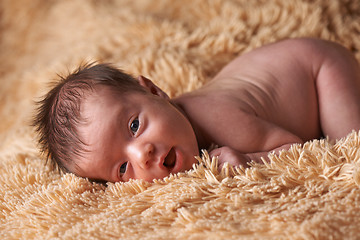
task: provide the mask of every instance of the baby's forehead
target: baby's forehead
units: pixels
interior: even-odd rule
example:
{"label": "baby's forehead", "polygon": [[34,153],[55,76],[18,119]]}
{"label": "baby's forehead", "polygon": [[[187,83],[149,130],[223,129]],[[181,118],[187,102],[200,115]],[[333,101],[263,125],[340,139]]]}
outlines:
{"label": "baby's forehead", "polygon": [[110,86],[106,85],[97,84],[93,86],[92,87],[90,90],[86,92],[86,95],[90,96],[95,94],[96,95],[103,95],[116,94],[116,92],[118,92],[114,86]]}
{"label": "baby's forehead", "polygon": [[114,121],[120,118],[126,110],[125,105],[119,96],[118,96],[106,86],[105,87],[101,87],[88,92],[83,98],[80,105],[80,114],[81,124],[78,125],[78,130],[82,140],[91,146],[92,144],[96,143],[99,139],[103,138],[102,133],[107,129],[103,129],[108,126],[112,126]]}
{"label": "baby's forehead", "polygon": [[[121,108],[122,109],[133,109],[134,106],[138,106],[153,101],[153,99],[145,96],[149,96],[145,92],[135,91],[137,90],[120,91],[113,87],[104,85],[106,86],[99,85],[88,92],[82,98],[80,106],[81,112],[87,111],[88,112],[94,112],[96,109],[98,112],[102,112],[101,108],[105,108],[108,110],[113,110]],[[84,116],[83,112],[81,115]]]}
{"label": "baby's forehead", "polygon": [[[80,108],[83,112],[84,110],[89,111],[94,111],[94,109],[107,107],[107,109],[124,108],[129,108],[133,107],[136,102],[139,103],[139,100],[135,100],[140,93],[136,91],[120,91],[112,87],[108,86],[103,86],[101,85],[96,87],[84,94],[80,104]],[[146,100],[142,100],[143,103]]]}
{"label": "baby's forehead", "polygon": [[120,98],[122,94],[113,87],[104,85],[97,85],[88,90],[83,92],[81,101],[82,103],[90,101],[98,101],[114,98]]}
{"label": "baby's forehead", "polygon": [[91,89],[87,91],[84,92],[81,99],[81,105],[82,107],[89,104],[92,105],[97,105],[102,103],[120,98],[121,94],[117,92],[111,88],[107,86],[96,86]]}

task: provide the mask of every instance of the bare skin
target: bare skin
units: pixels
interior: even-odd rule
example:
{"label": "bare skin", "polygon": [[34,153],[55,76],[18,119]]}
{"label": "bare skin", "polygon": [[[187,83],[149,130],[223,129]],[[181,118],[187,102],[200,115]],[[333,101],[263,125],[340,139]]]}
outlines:
{"label": "bare skin", "polygon": [[[147,78],[139,77],[139,83],[150,92],[144,97],[126,99],[127,105],[142,106],[130,116],[144,116],[144,123],[140,122],[139,134],[131,129],[132,138],[123,138],[124,134],[108,134],[118,127],[110,122],[117,117],[110,114],[114,109],[106,106],[121,106],[117,97],[109,98],[110,94],[101,89],[95,94],[88,97],[82,107],[82,113],[90,120],[88,125],[80,127],[84,139],[89,145],[88,154],[76,162],[78,166],[71,169],[80,176],[115,182],[139,178],[150,181],[156,178],[161,178],[171,173],[189,169],[194,162],[193,156],[199,154],[198,149],[208,148],[213,143],[220,147],[210,152],[210,156],[219,156],[220,165],[227,161],[233,165],[246,165],[251,160],[259,162],[261,157],[266,158],[269,152],[287,149],[293,144],[327,136],[331,139],[337,139],[345,136],[353,130],[360,130],[360,68],[354,57],[344,48],[336,44],[320,40],[308,39],[292,39],[262,47],[238,57],[222,69],[210,82],[199,89],[170,100],[166,94]],[[141,142],[136,150],[130,143]],[[175,157],[171,149],[177,150],[179,158]],[[182,126],[186,130],[178,131],[178,126]],[[112,153],[104,159],[104,153]],[[151,121],[159,124],[149,125]],[[99,98],[105,98],[102,104]],[[108,116],[105,123],[103,116]],[[172,125],[163,123],[171,121]],[[132,126],[130,121],[126,126]]]}
{"label": "bare skin", "polygon": [[299,143],[324,136],[334,139],[338,139],[345,136],[354,129],[359,131],[360,125],[360,68],[354,57],[343,47],[333,43],[311,39],[293,39],[265,46],[239,57],[230,63],[210,82],[202,88],[182,96],[174,100],[176,104],[180,105],[187,113],[192,125],[198,128],[198,141],[200,146],[206,146],[213,142],[223,147],[213,150],[210,155],[219,155],[219,163],[227,161],[233,165],[246,164],[250,159],[260,162],[260,157],[266,157],[271,150],[277,152],[282,149],[287,149],[294,143]]}

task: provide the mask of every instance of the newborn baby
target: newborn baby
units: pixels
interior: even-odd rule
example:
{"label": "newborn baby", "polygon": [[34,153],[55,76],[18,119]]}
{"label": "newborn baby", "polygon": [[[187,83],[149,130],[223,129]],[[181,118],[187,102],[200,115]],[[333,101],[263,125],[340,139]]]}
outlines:
{"label": "newborn baby", "polygon": [[355,58],[342,46],[327,41],[312,39],[289,39],[262,47],[236,58],[226,66],[209,82],[199,89],[171,99],[150,80],[142,76],[136,79],[107,64],[89,65],[82,67],[59,82],[41,101],[35,121],[43,150],[51,160],[63,170],[89,179],[114,182],[132,179],[143,179],[149,181],[162,178],[170,174],[190,169],[196,161],[194,157],[199,154],[199,149],[207,149],[212,143],[221,146],[210,152],[210,156],[218,156],[220,165],[227,161],[232,165],[246,165],[250,161],[261,162],[262,157],[266,159],[269,152],[287,149],[293,144],[327,136],[331,139],[337,139],[345,136],[353,130],[360,130],[360,68]]}

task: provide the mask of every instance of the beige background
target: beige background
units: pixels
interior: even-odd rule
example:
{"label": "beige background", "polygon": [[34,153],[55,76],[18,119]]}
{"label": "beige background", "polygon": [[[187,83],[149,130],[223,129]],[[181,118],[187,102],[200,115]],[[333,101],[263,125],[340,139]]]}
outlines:
{"label": "beige background", "polygon": [[153,183],[137,182],[97,185],[69,174],[62,176],[44,165],[44,159],[38,156],[33,130],[29,125],[34,108],[34,102],[49,89],[49,83],[57,79],[57,73],[64,74],[72,70],[82,62],[92,61],[111,62],[134,75],[142,74],[151,78],[172,96],[200,87],[233,58],[258,46],[285,38],[307,36],[337,41],[351,50],[360,60],[360,2],[351,0],[312,1],[300,0],[252,0],[100,0],[0,0],[0,239],[40,239],[49,238],[82,239],[277,239],[353,239],[360,236],[359,138],[356,132],[334,145],[326,141],[306,143],[304,147],[298,146],[277,158],[268,166],[255,166],[246,172],[240,171],[219,173],[205,156],[202,160],[208,168],[199,167],[189,172]]}

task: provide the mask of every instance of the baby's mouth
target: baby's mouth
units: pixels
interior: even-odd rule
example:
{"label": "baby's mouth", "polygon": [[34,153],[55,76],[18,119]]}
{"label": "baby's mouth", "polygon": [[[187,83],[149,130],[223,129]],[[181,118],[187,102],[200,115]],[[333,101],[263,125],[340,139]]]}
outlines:
{"label": "baby's mouth", "polygon": [[166,168],[171,169],[175,166],[176,160],[176,154],[174,148],[171,148],[169,152],[165,158],[165,159],[163,164]]}

